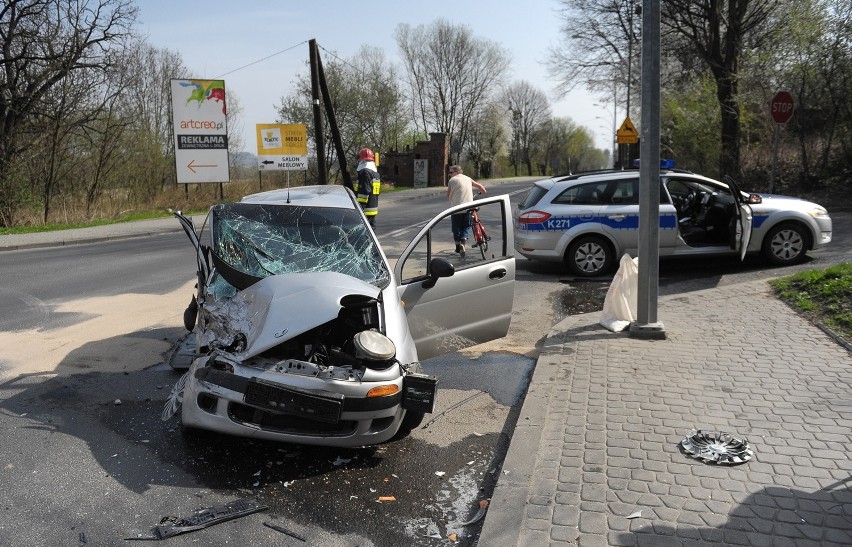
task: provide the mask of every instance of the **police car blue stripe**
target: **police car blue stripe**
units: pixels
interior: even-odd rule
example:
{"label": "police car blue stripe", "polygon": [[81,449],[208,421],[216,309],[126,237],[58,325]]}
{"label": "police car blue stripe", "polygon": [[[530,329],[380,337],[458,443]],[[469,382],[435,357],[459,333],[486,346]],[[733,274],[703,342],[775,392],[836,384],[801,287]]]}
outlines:
{"label": "police car blue stripe", "polygon": [[[604,225],[613,229],[623,229],[638,230],[639,224],[639,214],[632,214],[625,216],[619,220],[603,215],[587,216],[575,215],[571,215],[563,217],[552,217],[541,223],[524,223],[519,226],[520,230],[539,231],[554,231],[567,230],[572,227],[584,224],[597,224]],[[676,215],[672,214],[660,215],[660,229],[676,229],[677,223]]]}
{"label": "police car blue stripe", "polygon": [[752,223],[753,221],[753,229],[760,228],[763,223],[767,220],[769,215],[767,214],[763,214],[759,215],[754,213]]}

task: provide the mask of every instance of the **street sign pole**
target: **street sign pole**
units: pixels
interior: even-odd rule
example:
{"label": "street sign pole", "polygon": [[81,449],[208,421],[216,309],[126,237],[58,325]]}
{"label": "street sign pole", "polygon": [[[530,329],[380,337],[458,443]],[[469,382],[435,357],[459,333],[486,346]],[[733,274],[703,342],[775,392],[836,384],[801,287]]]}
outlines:
{"label": "street sign pole", "polygon": [[774,193],[777,165],[777,156],[780,139],[780,126],[786,124],[794,114],[794,102],[791,94],[786,91],[778,91],[774,96],[770,102],[770,114],[775,123],[771,162],[769,193]]}
{"label": "street sign pole", "polygon": [[775,124],[772,150],[771,155],[771,166],[769,188],[769,193],[772,194],[775,190],[775,183],[777,167],[777,156],[780,139],[780,124]]}
{"label": "street sign pole", "polygon": [[643,339],[666,339],[665,327],[657,318],[659,284],[660,168],[660,114],[661,60],[660,47],[661,9],[659,0],[647,0],[643,3],[642,16],[641,128],[640,154],[639,221],[637,309],[637,319],[629,326],[629,337]]}

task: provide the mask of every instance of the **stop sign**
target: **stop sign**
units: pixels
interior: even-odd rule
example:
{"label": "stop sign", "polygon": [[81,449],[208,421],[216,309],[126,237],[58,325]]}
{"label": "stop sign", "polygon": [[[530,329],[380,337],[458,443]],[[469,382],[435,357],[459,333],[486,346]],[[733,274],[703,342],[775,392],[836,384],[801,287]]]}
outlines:
{"label": "stop sign", "polygon": [[793,99],[790,93],[786,91],[778,91],[772,99],[770,105],[770,112],[772,117],[776,124],[784,124],[788,122],[794,113],[794,104]]}

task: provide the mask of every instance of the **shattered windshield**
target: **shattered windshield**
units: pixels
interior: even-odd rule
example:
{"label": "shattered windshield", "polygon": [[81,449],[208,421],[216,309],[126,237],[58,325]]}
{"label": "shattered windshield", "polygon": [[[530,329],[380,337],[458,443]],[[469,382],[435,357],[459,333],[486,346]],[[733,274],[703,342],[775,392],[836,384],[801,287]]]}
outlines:
{"label": "shattered windshield", "polygon": [[212,210],[213,250],[218,257],[238,271],[260,278],[272,275],[305,272],[336,272],[348,275],[378,286],[384,286],[389,280],[389,274],[376,244],[357,211],[348,209],[243,203],[217,205]]}

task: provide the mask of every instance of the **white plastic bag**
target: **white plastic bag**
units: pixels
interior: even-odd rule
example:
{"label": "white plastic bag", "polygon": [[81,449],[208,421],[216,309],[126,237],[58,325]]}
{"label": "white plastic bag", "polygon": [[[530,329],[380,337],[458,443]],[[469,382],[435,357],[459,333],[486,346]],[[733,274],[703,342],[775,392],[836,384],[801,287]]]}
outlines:
{"label": "white plastic bag", "polygon": [[619,332],[628,327],[637,317],[638,265],[638,257],[631,259],[628,254],[624,254],[620,262],[619,268],[606,294],[601,317],[599,323],[610,331]]}

